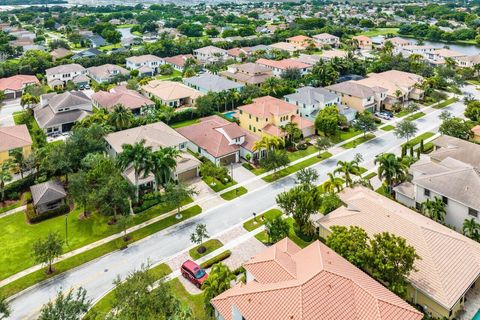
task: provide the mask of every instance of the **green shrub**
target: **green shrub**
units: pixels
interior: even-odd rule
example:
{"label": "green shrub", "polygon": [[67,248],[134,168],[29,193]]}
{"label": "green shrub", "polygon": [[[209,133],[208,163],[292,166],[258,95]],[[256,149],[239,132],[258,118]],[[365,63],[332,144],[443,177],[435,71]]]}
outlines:
{"label": "green shrub", "polygon": [[12,200],[18,200],[21,193],[29,191],[29,187],[35,183],[33,175],[31,175],[21,179],[17,180],[9,184],[5,187],[5,199]]}
{"label": "green shrub", "polygon": [[253,166],[249,163],[242,163],[242,166],[248,170],[252,170],[254,169]]}
{"label": "green shrub", "polygon": [[29,223],[36,223],[55,217],[65,214],[69,211],[70,207],[66,204],[56,209],[48,211],[38,214],[35,211],[32,204],[28,204],[27,207],[26,212],[25,210],[26,217]]}
{"label": "green shrub", "polygon": [[231,256],[231,254],[232,254],[230,250],[226,250],[218,255],[204,262],[200,265],[201,268],[206,269],[214,265],[215,264],[224,260]]}

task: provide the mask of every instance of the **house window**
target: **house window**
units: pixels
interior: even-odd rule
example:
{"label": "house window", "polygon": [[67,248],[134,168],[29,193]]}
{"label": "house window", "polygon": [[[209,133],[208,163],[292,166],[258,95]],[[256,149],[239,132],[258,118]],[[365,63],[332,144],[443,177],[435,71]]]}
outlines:
{"label": "house window", "polygon": [[469,207],[468,214],[469,215],[477,218],[478,216],[478,211],[474,209],[470,208]]}
{"label": "house window", "polygon": [[428,189],[424,189],[424,196],[430,197],[430,190]]}
{"label": "house window", "polygon": [[445,205],[448,205],[448,198],[444,196],[442,196],[442,200]]}

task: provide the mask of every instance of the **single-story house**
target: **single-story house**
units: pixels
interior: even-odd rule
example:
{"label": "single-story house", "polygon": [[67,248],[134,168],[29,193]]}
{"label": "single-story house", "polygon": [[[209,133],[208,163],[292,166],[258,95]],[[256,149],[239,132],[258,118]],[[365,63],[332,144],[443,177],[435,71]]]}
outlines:
{"label": "single-story house", "polygon": [[244,86],[243,84],[232,81],[220,76],[206,73],[192,77],[184,79],[184,84],[201,92],[202,93],[206,94],[209,92],[213,92],[217,93],[225,91],[235,90],[238,91],[242,90]]}
{"label": "single-story house", "polygon": [[30,75],[16,75],[9,77],[0,79],[0,91],[3,91],[6,99],[14,99],[18,98],[22,96],[25,88],[30,85],[39,85],[40,83],[36,76]]}
{"label": "single-story house", "polygon": [[110,64],[106,64],[104,65],[87,68],[87,75],[93,80],[99,83],[107,83],[113,81],[116,77],[123,76],[129,76],[129,71],[121,66]]}
{"label": "single-story house", "polygon": [[141,88],[143,93],[150,98],[154,97],[159,100],[162,104],[176,108],[185,107],[192,107],[194,103],[197,98],[203,95],[202,93],[181,83],[173,81],[152,80]]}
{"label": "single-story house", "polygon": [[149,99],[143,95],[134,90],[127,89],[126,86],[117,86],[108,91],[99,91],[93,94],[91,98],[94,106],[98,108],[102,108],[108,110],[110,113],[116,105],[121,105],[130,110],[137,115],[143,113],[147,109],[155,106],[155,102]]}
{"label": "single-story house", "polygon": [[39,214],[50,211],[58,209],[65,205],[66,205],[66,200],[67,194],[63,186],[57,181],[50,180],[49,181],[31,186],[30,189],[32,197],[33,206],[37,214]]}

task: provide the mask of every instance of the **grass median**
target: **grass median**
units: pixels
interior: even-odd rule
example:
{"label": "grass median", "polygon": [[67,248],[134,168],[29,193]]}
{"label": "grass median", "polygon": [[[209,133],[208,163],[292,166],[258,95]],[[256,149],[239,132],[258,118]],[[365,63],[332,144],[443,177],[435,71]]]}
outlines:
{"label": "grass median", "polygon": [[458,101],[458,99],[456,98],[450,98],[446,100],[433,106],[433,108],[437,109],[441,109],[446,107]]}
{"label": "grass median", "polygon": [[240,187],[233,190],[231,190],[221,194],[220,196],[225,200],[229,201],[241,196],[247,193],[249,191],[244,187]]}
{"label": "grass median", "polygon": [[201,213],[202,209],[197,205],[182,211],[182,218],[177,220],[174,215],[165,218],[128,234],[130,239],[127,243],[121,238],[116,239],[61,261],[54,264],[53,267],[55,271],[53,274],[47,275],[44,268],[31,273],[12,282],[0,288],[0,296],[8,297],[40,282],[48,279],[86,263],[104,255],[123,248],[127,245],[142,239],[150,235],[160,231]]}
{"label": "grass median", "polygon": [[435,135],[435,133],[431,132],[426,132],[414,138],[409,141],[402,144],[402,148],[404,146],[408,147],[407,148],[411,146],[415,146],[418,144],[420,144],[421,140],[425,140]]}
{"label": "grass median", "polygon": [[[210,239],[202,244],[195,247],[189,250],[189,255],[190,255],[192,259],[196,260],[202,257],[207,255],[212,252],[222,247],[224,244],[220,241],[216,239]],[[201,253],[198,252],[198,248],[201,246],[204,246],[206,250],[205,252]]]}
{"label": "grass median", "polygon": [[394,127],[396,126],[390,125],[386,125],[382,127],[380,127],[381,130],[386,131],[391,131],[396,128]]}
{"label": "grass median", "polygon": [[376,137],[374,134],[367,134],[363,136],[361,136],[361,137],[340,146],[343,148],[346,149],[356,148],[355,147],[363,143],[373,139]]}
{"label": "grass median", "polygon": [[277,217],[282,215],[284,213],[280,210],[278,209],[271,209],[256,217],[249,220],[243,224],[244,229],[248,231],[252,231],[256,229],[265,224],[266,220],[269,219],[273,219]]}
{"label": "grass median", "polygon": [[418,119],[426,115],[425,114],[424,112],[418,112],[416,113],[411,115],[406,118],[406,120],[413,121]]}
{"label": "grass median", "polygon": [[267,182],[272,182],[296,172],[302,169],[313,165],[332,156],[332,154],[328,152],[325,152],[320,155],[320,157],[313,157],[305,160],[293,165],[287,167],[264,177],[263,180]]}

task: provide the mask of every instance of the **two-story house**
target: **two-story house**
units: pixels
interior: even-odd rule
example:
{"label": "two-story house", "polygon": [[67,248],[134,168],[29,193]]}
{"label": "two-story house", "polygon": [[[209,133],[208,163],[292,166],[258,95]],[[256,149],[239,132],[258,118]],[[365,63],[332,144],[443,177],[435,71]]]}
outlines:
{"label": "two-story house", "polygon": [[273,73],[271,69],[263,65],[258,64],[249,62],[244,64],[237,64],[229,65],[227,70],[220,72],[220,75],[226,78],[236,82],[250,85],[254,85],[259,86],[269,78],[273,77]]}
{"label": "two-story house", "polygon": [[125,77],[129,75],[129,71],[124,68],[123,67],[111,64],[106,64],[104,65],[87,68],[87,75],[93,80],[99,83],[108,83],[114,80],[119,77]]}
{"label": "two-story house", "polygon": [[126,68],[130,70],[138,70],[141,75],[152,76],[158,73],[159,67],[163,64],[164,60],[152,54],[146,54],[148,55],[134,56],[126,58]]}
{"label": "two-story house", "polygon": [[142,86],[141,89],[142,93],[150,98],[155,98],[159,100],[162,104],[172,107],[176,108],[185,107],[192,107],[198,97],[203,96],[202,93],[186,85],[179,82],[173,81],[152,80],[148,83]]}
{"label": "two-story house", "polygon": [[327,90],[340,96],[342,105],[343,104],[349,107],[353,108],[359,112],[368,111],[372,113],[381,109],[382,104],[386,97],[387,89],[379,87],[373,87],[371,88],[365,85],[357,83],[356,81],[346,81],[325,87]]}
{"label": "two-story house", "polygon": [[21,152],[24,158],[27,158],[31,154],[32,144],[32,140],[26,124],[12,126],[0,127],[0,164],[2,164],[6,161],[10,159],[14,156],[16,152]]}
{"label": "two-story house", "polygon": [[284,59],[279,61],[261,58],[256,61],[256,63],[267,67],[272,70],[274,76],[279,77],[283,74],[290,69],[298,69],[302,75],[306,74],[312,69],[312,65],[301,62],[291,59]]}
{"label": "two-story house", "polygon": [[74,63],[70,64],[60,65],[56,67],[50,68],[46,70],[46,76],[48,85],[53,88],[56,87],[63,87],[67,82],[71,81],[75,84],[80,86],[88,84],[89,79],[86,75],[86,70],[83,66]]}
{"label": "two-story house", "polygon": [[228,59],[228,54],[226,50],[213,46],[207,46],[192,51],[195,58],[199,61],[204,64],[212,63],[225,60]]}
{"label": "two-story house", "polygon": [[303,136],[307,137],[315,134],[315,130],[314,123],[311,121],[298,115],[298,107],[283,100],[268,96],[253,99],[252,103],[238,108],[239,112],[239,119],[241,127],[259,136],[273,136],[283,138],[285,134],[282,129],[282,127],[291,122],[296,123],[302,132]]}
{"label": "two-story house", "polygon": [[472,218],[480,224],[480,200],[477,193],[480,188],[480,145],[449,136],[443,135],[433,141],[435,150],[429,154],[429,159],[423,159],[410,166],[411,182],[405,182],[394,188],[396,200],[410,207],[421,210],[423,203],[428,199],[440,198],[445,205],[445,222],[449,225],[455,227],[457,231],[461,231],[465,220]]}
{"label": "two-story house", "polygon": [[321,46],[327,46],[338,47],[340,44],[340,38],[336,36],[326,33],[322,33],[320,34],[314,35],[313,38],[316,43]]}
{"label": "two-story house", "polygon": [[34,116],[40,128],[44,130],[47,135],[62,133],[70,131],[74,124],[92,113],[92,102],[82,91],[70,91],[61,94],[53,93],[44,94],[40,98],[40,104],[34,110]]}
{"label": "two-story house", "polygon": [[16,75],[9,77],[0,79],[0,91],[3,91],[5,95],[5,99],[15,99],[22,96],[25,88],[28,86],[39,85],[40,83],[36,76],[32,75]]}
{"label": "two-story house", "polygon": [[218,93],[232,90],[239,91],[243,90],[244,84],[236,82],[220,76],[206,73],[184,79],[184,84],[202,93],[206,94],[210,92]]}

